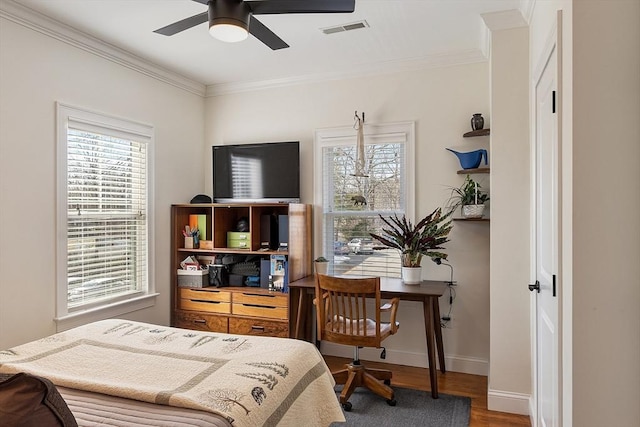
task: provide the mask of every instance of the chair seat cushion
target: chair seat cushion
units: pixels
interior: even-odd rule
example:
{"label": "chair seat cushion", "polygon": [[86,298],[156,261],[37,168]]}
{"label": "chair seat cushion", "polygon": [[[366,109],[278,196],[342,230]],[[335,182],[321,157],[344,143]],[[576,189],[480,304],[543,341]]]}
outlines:
{"label": "chair seat cushion", "polygon": [[[334,316],[334,321],[332,325],[330,321],[327,324],[326,329],[338,333],[342,333],[363,336],[376,336],[376,322],[371,319],[357,319],[360,321],[353,320],[353,333],[351,329],[351,324],[352,320],[346,317],[346,322],[344,316]],[[391,334],[391,323],[385,322],[380,322],[380,335],[385,336]],[[396,327],[400,325],[396,322]]]}

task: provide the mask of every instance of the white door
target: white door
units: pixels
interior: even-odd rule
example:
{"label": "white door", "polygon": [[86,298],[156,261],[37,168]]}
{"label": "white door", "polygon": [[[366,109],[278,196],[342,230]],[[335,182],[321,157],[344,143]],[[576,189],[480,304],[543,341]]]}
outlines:
{"label": "white door", "polygon": [[[534,169],[535,205],[535,260],[536,286],[529,286],[536,296],[535,326],[536,340],[535,344],[537,418],[536,423],[538,427],[556,427],[561,425],[560,412],[560,331],[559,302],[561,294],[561,287],[559,282],[560,256],[559,223],[560,203],[560,178],[559,101],[557,85],[559,80],[558,54],[559,38],[555,36],[544,53],[535,82],[535,165]],[[559,36],[559,25],[557,31]]]}

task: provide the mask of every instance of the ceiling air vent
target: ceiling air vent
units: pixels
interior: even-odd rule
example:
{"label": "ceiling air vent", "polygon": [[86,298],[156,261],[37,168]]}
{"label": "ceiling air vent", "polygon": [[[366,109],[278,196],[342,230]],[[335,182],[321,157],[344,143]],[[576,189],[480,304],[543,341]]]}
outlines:
{"label": "ceiling air vent", "polygon": [[359,21],[347,24],[325,28],[321,28],[321,31],[325,34],[331,34],[363,28],[368,28],[369,26],[365,19],[361,21]]}

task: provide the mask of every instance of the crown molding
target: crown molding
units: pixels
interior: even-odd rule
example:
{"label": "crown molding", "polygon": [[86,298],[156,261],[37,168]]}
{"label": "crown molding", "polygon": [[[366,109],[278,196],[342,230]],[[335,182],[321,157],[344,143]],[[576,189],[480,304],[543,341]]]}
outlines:
{"label": "crown molding", "polygon": [[532,16],[533,18],[533,13],[535,8],[536,0],[521,0],[520,11],[521,11],[524,18],[529,25],[531,24]]}
{"label": "crown molding", "polygon": [[489,59],[479,48],[461,51],[395,61],[389,61],[362,65],[347,72],[333,72],[258,81],[226,83],[210,85],[206,88],[206,97],[210,97],[289,86],[307,84],[369,76],[381,75],[432,68],[436,68],[485,62]]}
{"label": "crown molding", "polygon": [[50,18],[11,0],[0,0],[0,17],[90,53],[160,81],[197,95],[204,96],[206,92],[206,85],[165,69],[151,62],[142,59],[126,51]]}
{"label": "crown molding", "polygon": [[524,27],[528,25],[521,12],[519,9],[518,9],[480,14],[489,30],[493,31],[497,31],[510,29]]}

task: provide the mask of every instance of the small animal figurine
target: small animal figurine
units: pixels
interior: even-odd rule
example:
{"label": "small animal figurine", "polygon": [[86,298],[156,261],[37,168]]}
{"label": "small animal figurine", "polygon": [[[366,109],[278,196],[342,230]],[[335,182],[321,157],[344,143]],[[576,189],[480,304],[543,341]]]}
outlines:
{"label": "small animal figurine", "polygon": [[357,195],[351,198],[354,202],[354,206],[363,205],[367,205],[367,201],[366,201],[365,197]]}

